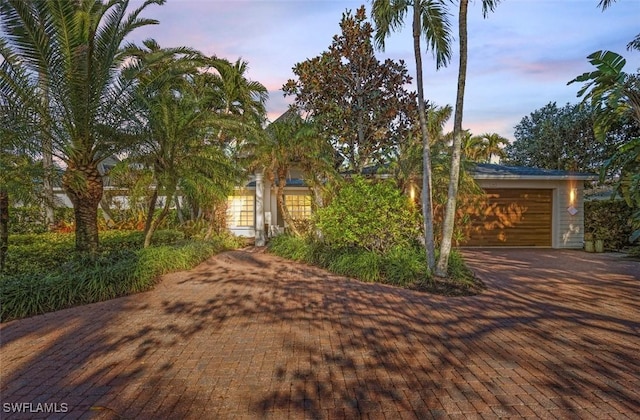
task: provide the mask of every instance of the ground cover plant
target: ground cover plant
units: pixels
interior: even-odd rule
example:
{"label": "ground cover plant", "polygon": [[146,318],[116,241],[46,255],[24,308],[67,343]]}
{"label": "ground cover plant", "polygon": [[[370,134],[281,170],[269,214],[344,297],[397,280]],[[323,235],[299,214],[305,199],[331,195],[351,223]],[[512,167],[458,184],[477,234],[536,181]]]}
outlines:
{"label": "ground cover plant", "polygon": [[449,277],[445,279],[432,277],[428,272],[424,248],[419,245],[403,246],[394,247],[383,253],[356,247],[345,247],[333,246],[324,241],[309,236],[303,237],[284,234],[271,239],[268,246],[270,252],[285,258],[321,267],[334,273],[367,282],[378,282],[425,292],[450,296],[465,296],[480,294],[485,287],[466,266],[460,253],[453,249],[449,263]]}
{"label": "ground cover plant", "polygon": [[144,234],[139,231],[108,231],[100,233],[101,247],[99,254],[93,257],[72,252],[75,246],[74,235],[58,233],[15,235],[11,236],[6,268],[0,275],[0,321],[4,322],[78,305],[101,301],[151,289],[162,274],[174,271],[190,269],[210,256],[223,250],[240,246],[238,239],[227,234],[206,241],[202,240],[186,239],[182,232],[173,230],[158,231],[151,247],[143,248]]}

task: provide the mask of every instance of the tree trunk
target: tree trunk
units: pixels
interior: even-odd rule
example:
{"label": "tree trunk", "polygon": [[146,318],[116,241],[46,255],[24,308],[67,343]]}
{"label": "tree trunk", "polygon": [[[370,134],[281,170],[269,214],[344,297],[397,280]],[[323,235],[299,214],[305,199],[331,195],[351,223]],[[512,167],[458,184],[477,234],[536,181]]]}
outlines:
{"label": "tree trunk", "polygon": [[161,186],[156,182],[156,188],[153,190],[152,195],[149,199],[145,221],[144,234],[146,238],[151,228],[154,216],[156,205],[158,194],[158,190]]}
{"label": "tree trunk", "polygon": [[[55,222],[54,206],[55,204],[53,186],[53,173],[54,169],[53,162],[53,143],[51,137],[42,132],[42,150],[44,175],[43,180],[43,193],[45,216],[45,226],[48,231],[54,230]],[[49,107],[49,90],[46,78],[43,73],[39,73],[39,84],[42,90],[42,103],[44,107]]]}
{"label": "tree trunk", "polygon": [[0,188],[0,272],[4,271],[6,256],[8,249],[8,238],[9,234],[8,230],[9,226],[9,199],[8,192],[5,188]]}
{"label": "tree trunk", "polygon": [[[172,186],[166,189],[165,202],[162,210],[157,218],[153,219],[153,213],[150,217],[154,220],[149,226],[148,230],[145,230],[145,235],[144,248],[149,247],[154,233],[167,216],[169,212],[173,196],[176,190],[176,186]],[[156,199],[159,191],[158,190],[156,188],[155,194]]]}
{"label": "tree trunk", "polygon": [[51,231],[55,225],[54,207],[55,203],[53,188],[53,180],[52,182],[54,167],[53,168],[52,147],[52,142],[49,137],[45,137],[42,142],[43,162],[44,175],[43,180],[44,205],[45,213],[45,223],[47,230]]}
{"label": "tree trunk", "polygon": [[103,192],[102,178],[97,169],[97,165],[93,162],[86,164],[78,164],[70,162],[63,176],[63,187],[74,207],[75,223],[75,247],[77,252],[86,252],[95,255],[98,250],[99,241],[98,234],[97,211]]}
{"label": "tree trunk", "polygon": [[184,224],[184,216],[182,213],[182,206],[181,206],[178,194],[176,193],[174,198],[176,206],[177,215],[179,224],[182,225]]}
{"label": "tree trunk", "polygon": [[286,172],[284,169],[280,169],[278,173],[277,192],[276,190],[277,197],[278,207],[282,212],[283,219],[285,223],[293,233],[295,236],[299,236],[300,234],[292,218],[285,201],[284,196],[284,191],[286,184]]}
{"label": "tree trunk", "polygon": [[423,83],[422,64],[420,42],[421,32],[419,2],[415,1],[414,6],[413,27],[414,53],[416,64],[416,79],[418,95],[418,106],[420,126],[422,135],[423,153],[423,176],[422,199],[422,210],[424,222],[424,229],[426,254],[429,271],[433,273],[435,266],[435,249],[433,219],[432,188],[432,176],[430,150],[429,138],[426,117],[426,109],[424,98]]}
{"label": "tree trunk", "polygon": [[459,19],[459,32],[460,54],[459,70],[457,91],[456,106],[454,120],[454,139],[452,149],[452,158],[450,172],[450,178],[448,190],[448,196],[443,223],[442,238],[440,249],[440,254],[435,274],[439,277],[447,277],[448,271],[448,262],[451,249],[452,239],[455,222],[457,196],[458,192],[461,158],[462,128],[463,110],[467,64],[467,18],[468,0],[460,0]]}

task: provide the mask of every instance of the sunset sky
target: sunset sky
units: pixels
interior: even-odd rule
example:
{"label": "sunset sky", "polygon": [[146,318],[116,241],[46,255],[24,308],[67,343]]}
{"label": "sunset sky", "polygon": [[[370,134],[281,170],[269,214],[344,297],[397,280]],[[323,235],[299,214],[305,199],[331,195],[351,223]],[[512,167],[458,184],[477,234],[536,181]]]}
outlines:
{"label": "sunset sky", "polygon": [[[597,6],[599,0],[504,0],[487,19],[482,19],[481,0],[471,0],[469,14],[469,57],[464,119],[464,126],[474,133],[495,132],[513,140],[513,128],[523,117],[553,101],[560,105],[579,102],[576,93],[580,86],[575,84],[567,86],[568,81],[591,68],[585,57],[601,48],[618,52],[627,58],[626,72],[635,72],[640,66],[640,51],[626,51],[626,44],[640,32],[640,0],[619,0],[603,13]],[[328,48],[334,35],[340,33],[339,24],[343,12],[347,9],[355,10],[363,3],[370,11],[370,2],[322,0],[168,0],[165,5],[148,7],[142,16],[160,20],[159,25],[140,28],[133,33],[132,41],[154,38],[164,47],[187,46],[234,61],[240,57],[249,63],[248,77],[265,85],[271,94],[267,107],[271,121],[285,111],[292,98],[284,98],[280,89],[287,79],[293,77],[292,68],[296,63],[319,55]],[[454,57],[448,68],[437,70],[430,52],[424,55],[425,97],[438,105],[455,103],[458,56]],[[415,74],[411,33],[409,27],[387,39],[387,50],[376,53],[379,59],[405,60],[411,75]],[[457,17],[452,16],[452,27],[457,28]],[[457,4],[450,10],[457,15]]]}

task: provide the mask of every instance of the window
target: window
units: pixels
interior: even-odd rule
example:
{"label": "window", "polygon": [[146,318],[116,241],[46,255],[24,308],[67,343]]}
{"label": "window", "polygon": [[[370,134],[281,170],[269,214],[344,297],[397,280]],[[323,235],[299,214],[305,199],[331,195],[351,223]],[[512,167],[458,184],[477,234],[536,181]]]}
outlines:
{"label": "window", "polygon": [[293,219],[298,220],[303,220],[311,218],[311,196],[307,195],[285,195],[285,203]]}
{"label": "window", "polygon": [[254,203],[255,199],[253,195],[245,194],[247,195],[236,195],[228,197],[227,208],[227,226],[254,227]]}

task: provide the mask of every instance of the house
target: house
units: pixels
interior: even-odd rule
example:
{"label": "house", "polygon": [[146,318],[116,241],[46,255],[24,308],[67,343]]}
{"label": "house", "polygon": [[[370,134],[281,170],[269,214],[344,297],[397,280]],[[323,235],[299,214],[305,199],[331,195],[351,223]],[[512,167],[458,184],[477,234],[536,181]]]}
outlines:
{"label": "house", "polygon": [[[286,226],[281,213],[278,209],[275,185],[264,177],[261,172],[257,172],[250,178],[248,183],[241,187],[236,187],[232,196],[228,197],[227,216],[227,227],[233,234],[244,237],[255,238],[256,245],[261,246],[265,244],[267,238],[283,232]],[[305,185],[300,170],[292,169],[289,174],[284,191],[284,201],[292,217],[298,219],[304,219],[311,217],[312,198],[310,189]]]}
{"label": "house", "polygon": [[[486,194],[486,202],[481,206],[467,210],[472,221],[469,240],[463,246],[549,247],[554,248],[582,248],[584,239],[583,190],[584,181],[596,181],[597,175],[565,171],[508,166],[493,164],[477,164],[471,171],[473,177]],[[256,238],[256,244],[264,244],[267,237],[285,230],[284,221],[278,211],[274,186],[260,174],[256,173],[249,183],[241,188],[237,188],[233,196],[229,197],[227,219],[229,229],[237,235]],[[285,190],[285,200],[294,217],[302,218],[311,214],[311,193],[302,180],[301,173],[292,171]]]}

